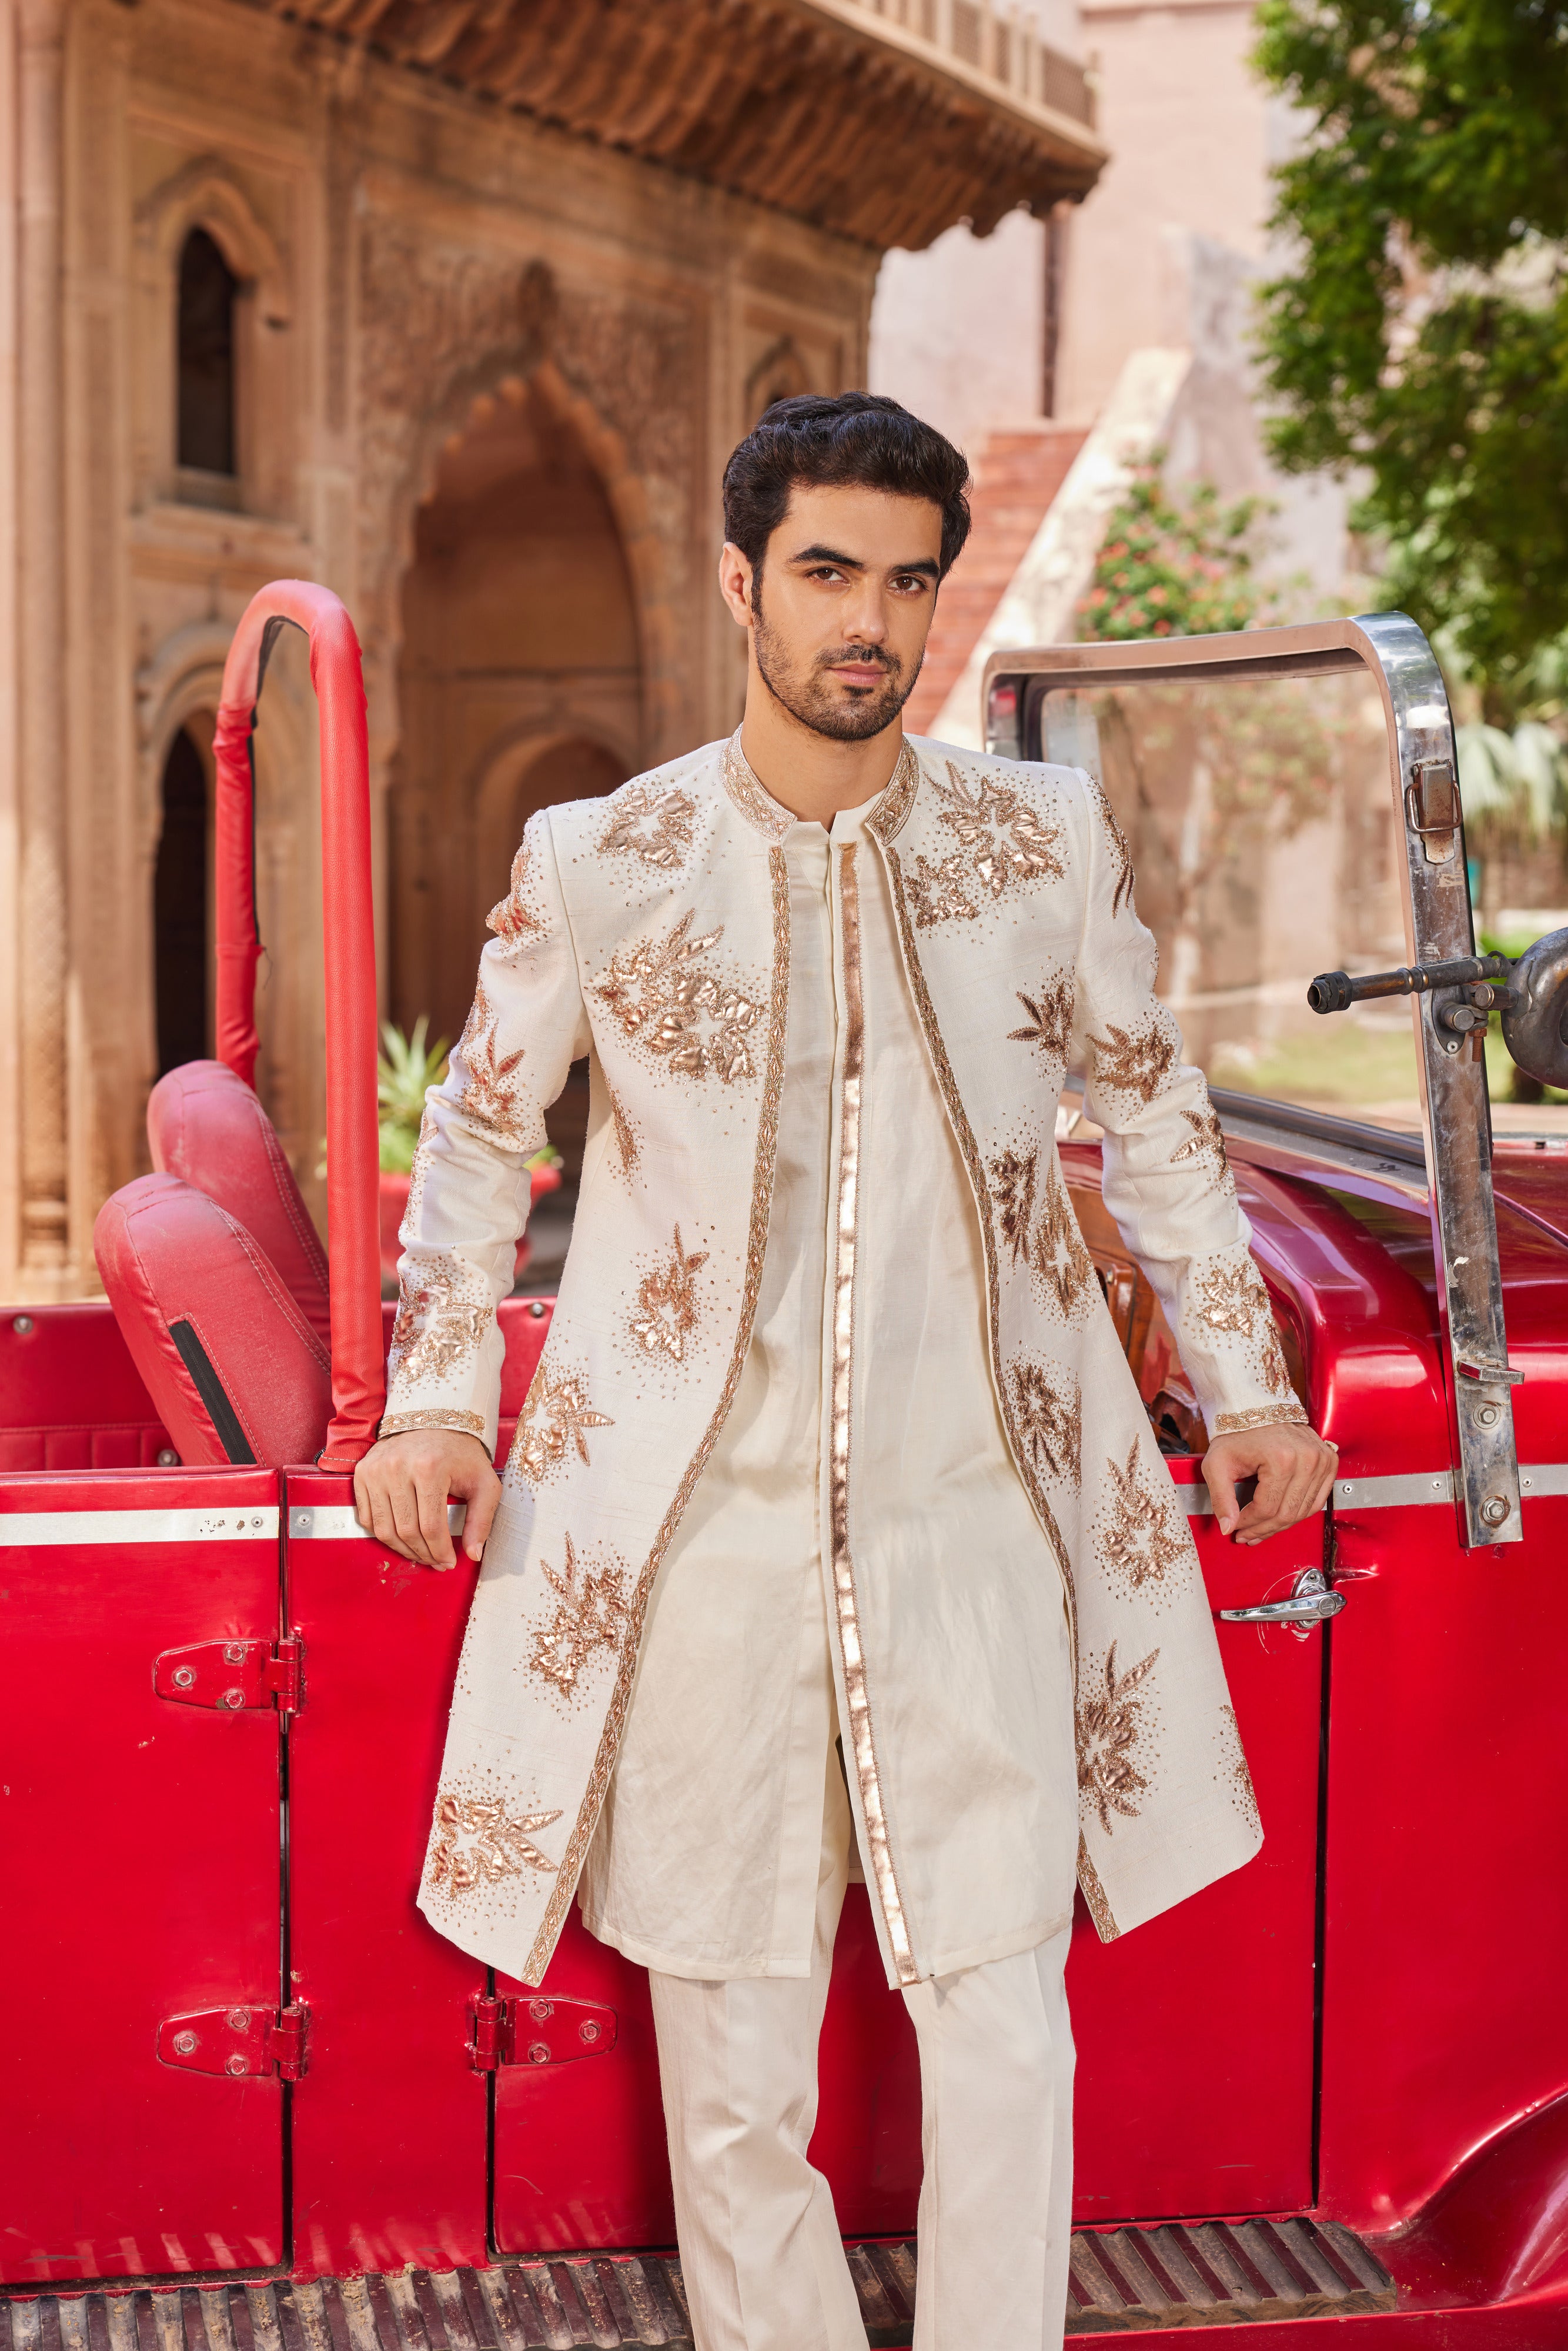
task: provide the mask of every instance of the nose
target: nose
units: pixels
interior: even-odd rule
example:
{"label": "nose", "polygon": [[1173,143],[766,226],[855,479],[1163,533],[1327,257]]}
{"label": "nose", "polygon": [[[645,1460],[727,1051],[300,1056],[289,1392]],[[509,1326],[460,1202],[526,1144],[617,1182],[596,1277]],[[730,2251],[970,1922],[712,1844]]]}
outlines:
{"label": "nose", "polygon": [[863,580],[860,584],[860,591],[845,618],[845,634],[848,642],[881,646],[888,635],[888,622],[881,583]]}

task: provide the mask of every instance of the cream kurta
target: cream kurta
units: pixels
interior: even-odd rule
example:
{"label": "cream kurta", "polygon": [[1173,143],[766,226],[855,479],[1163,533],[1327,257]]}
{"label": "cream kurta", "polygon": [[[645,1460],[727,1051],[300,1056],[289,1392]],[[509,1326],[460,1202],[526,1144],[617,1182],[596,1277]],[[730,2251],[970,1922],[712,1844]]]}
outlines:
{"label": "cream kurta", "polygon": [[[729,1425],[737,1462],[764,1288],[780,1148],[793,1159],[785,1098],[819,1091],[827,952],[833,954],[824,1257],[826,1402],[815,1439],[828,1628],[857,1831],[889,1979],[905,1984],[1048,1931],[1061,1911],[1056,1793],[1062,1777],[1058,1625],[1065,1598],[1074,1642],[1080,1883],[1103,1936],[1117,1935],[1250,1857],[1260,1834],[1193,1545],[1073,1218],[1052,1135],[1066,1067],[1084,1066],[1089,1112],[1104,1129],[1104,1200],[1159,1294],[1211,1429],[1301,1417],[1202,1081],[1154,993],[1154,944],[1134,912],[1126,849],[1098,788],[1082,771],[987,759],[913,745],[832,872],[825,945],[814,905],[802,940],[789,839],[798,830],[730,746],[713,745],[612,795],[532,819],[447,1082],[431,1095],[411,1191],[386,1428],[446,1424],[495,1438],[501,1349],[495,1317],[527,1203],[526,1163],[572,1059],[589,1054],[592,1105],[576,1226],[549,1342],[518,1427],[465,1638],[421,1901],[442,1932],[507,1972],[538,1982],[590,1853],[625,1737],[649,1603],[683,1531],[700,1562],[706,1480]],[[975,1447],[925,1476],[950,1418],[988,1433],[997,1418],[1040,1540],[1013,1540],[1013,1487],[979,1474],[984,1540],[928,1541],[927,1510],[900,1500],[914,1459],[923,1502],[961,1524]],[[933,1144],[928,1210],[905,1215],[903,1164],[933,1126],[900,1115],[899,1081],[920,1111],[939,1099],[969,1201],[954,1216]],[[916,1350],[930,1299],[896,1277],[899,1253],[970,1245],[981,1262],[942,1270],[941,1300],[973,1283],[978,1306]],[[877,1055],[896,1046],[899,976],[919,1039],[917,1075],[883,1086]],[[762,1901],[736,1938],[767,1963],[792,1933]],[[674,1820],[675,1865],[706,1878],[692,1821]],[[705,1703],[740,1713],[754,1685],[718,1682]],[[802,1594],[782,1682],[813,1639]],[[906,1431],[895,1400],[900,1379],[919,1402]]]}
{"label": "cream kurta", "polygon": [[[794,823],[781,840],[790,883],[791,985],[772,1208],[756,1324],[734,1407],[653,1593],[620,1759],[583,1880],[583,1910],[592,1932],[661,1971],[706,1978],[810,1973],[821,1838],[823,1764],[848,1698],[833,1687],[831,1555],[835,1223],[845,1061],[860,1050],[861,1165],[853,1295],[852,1486],[866,1633],[893,1666],[876,1705],[875,1737],[899,1756],[903,1810],[921,1829],[901,1863],[906,1899],[961,1926],[961,1941],[931,1953],[938,1975],[1037,1945],[1071,1920],[1078,1834],[1070,1639],[1060,1578],[1008,1450],[988,1372],[980,1230],[900,960],[893,897],[863,820],[874,801],[832,825]],[[996,1716],[1039,1721],[1038,1750],[1019,1756],[995,1735]],[[936,1613],[907,1604],[905,1589],[943,1595]]]}

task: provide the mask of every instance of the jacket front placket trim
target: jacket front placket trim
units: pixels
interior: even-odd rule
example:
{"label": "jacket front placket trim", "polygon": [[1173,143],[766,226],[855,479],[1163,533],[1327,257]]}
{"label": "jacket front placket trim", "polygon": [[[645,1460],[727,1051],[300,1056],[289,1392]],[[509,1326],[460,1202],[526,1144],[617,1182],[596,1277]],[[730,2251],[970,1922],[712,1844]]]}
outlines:
{"label": "jacket front placket trim", "polygon": [[790,954],[789,863],[775,831],[768,852],[773,939],[768,1039],[753,1171],[745,1275],[739,1316],[727,1371],[715,1410],[663,1520],[632,1593],[613,1691],[585,1794],[558,1869],[550,1898],[520,1980],[535,1985],[541,1981],[564,1923],[614,1771],[636,1669],[647,1603],[656,1577],[734,1403],[747,1356],[760,1290],[771,1207],[787,1036]]}
{"label": "jacket front placket trim", "polygon": [[850,1532],[850,1482],[853,1393],[853,1341],[864,1047],[858,880],[855,845],[850,842],[839,850],[839,891],[844,1003],[844,1040],[834,1226],[829,1468],[831,1583],[849,1720],[867,1849],[897,1978],[902,1985],[920,1980],[891,1848],[873,1732]]}

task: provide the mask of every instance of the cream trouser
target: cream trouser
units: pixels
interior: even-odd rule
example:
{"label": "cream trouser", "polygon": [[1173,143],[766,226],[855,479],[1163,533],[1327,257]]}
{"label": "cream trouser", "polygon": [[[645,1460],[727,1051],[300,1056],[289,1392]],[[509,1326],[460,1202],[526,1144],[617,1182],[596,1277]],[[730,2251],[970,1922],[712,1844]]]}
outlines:
{"label": "cream trouser", "polygon": [[[831,1774],[810,1977],[702,1981],[650,1971],[682,2266],[698,2351],[865,2351],[865,2336],[827,2180],[806,2159],[818,2110],[818,2047],[848,1865],[850,1815],[836,1766]],[[1063,2335],[1070,2249],[1072,2048],[1062,1979],[1070,1937],[1066,1930],[1039,1948],[904,1991],[917,2036],[922,2080],[924,2179],[918,2206],[918,2287],[914,2351],[1057,2351]]]}

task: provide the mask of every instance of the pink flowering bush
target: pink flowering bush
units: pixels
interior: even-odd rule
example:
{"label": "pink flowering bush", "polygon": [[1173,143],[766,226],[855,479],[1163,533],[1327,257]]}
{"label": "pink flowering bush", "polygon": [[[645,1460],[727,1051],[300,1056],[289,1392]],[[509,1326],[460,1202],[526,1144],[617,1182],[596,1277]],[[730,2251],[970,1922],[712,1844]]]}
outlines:
{"label": "pink flowering bush", "polygon": [[1109,519],[1091,585],[1077,607],[1077,634],[1083,641],[1123,641],[1171,634],[1188,635],[1245,629],[1270,617],[1277,599],[1256,577],[1253,542],[1259,523],[1271,509],[1255,496],[1223,505],[1213,485],[1199,484],[1173,494],[1161,475],[1161,452],[1135,470],[1126,495]]}

